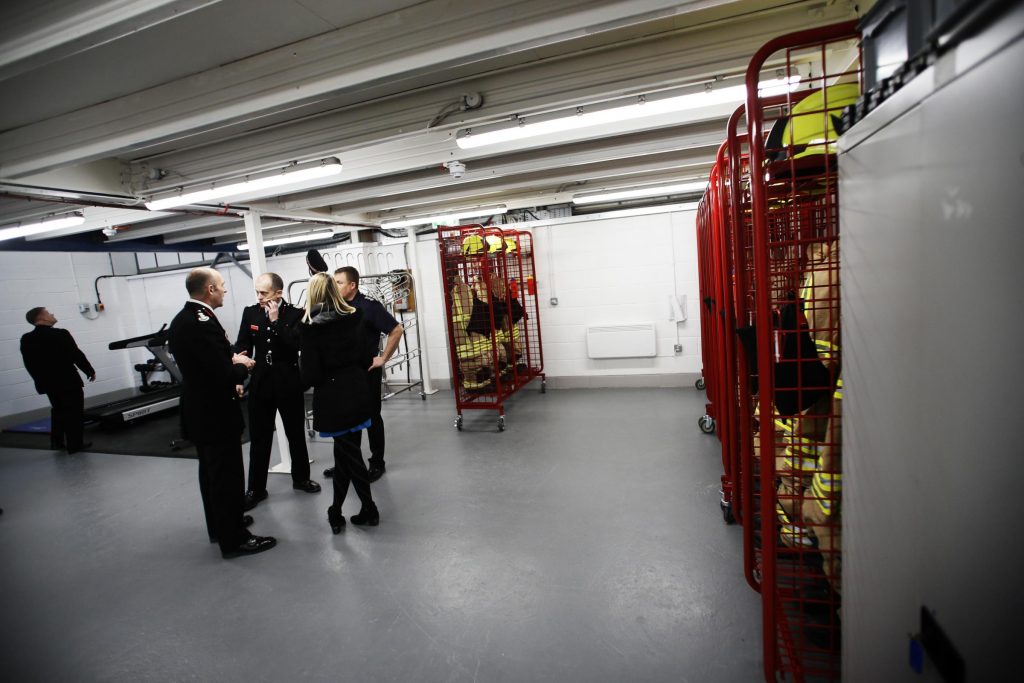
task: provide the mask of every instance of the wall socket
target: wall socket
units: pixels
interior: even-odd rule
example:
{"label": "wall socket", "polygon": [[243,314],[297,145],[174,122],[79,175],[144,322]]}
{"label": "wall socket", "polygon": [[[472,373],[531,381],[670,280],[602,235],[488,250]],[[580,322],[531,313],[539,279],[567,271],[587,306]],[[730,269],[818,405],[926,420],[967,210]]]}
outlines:
{"label": "wall socket", "polygon": [[91,305],[87,303],[79,303],[78,305],[78,309],[80,313],[84,313],[88,312],[91,308]]}
{"label": "wall socket", "polygon": [[551,297],[550,300],[550,305],[553,306],[557,306],[559,302],[557,297]]}
{"label": "wall socket", "polygon": [[676,344],[675,343],[674,348],[675,353],[679,354],[683,352],[683,348],[682,344]]}

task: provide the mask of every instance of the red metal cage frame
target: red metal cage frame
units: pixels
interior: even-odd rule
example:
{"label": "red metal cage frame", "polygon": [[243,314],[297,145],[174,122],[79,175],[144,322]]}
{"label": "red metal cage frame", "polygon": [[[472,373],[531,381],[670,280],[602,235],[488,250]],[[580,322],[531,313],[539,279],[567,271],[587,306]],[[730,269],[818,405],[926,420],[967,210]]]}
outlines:
{"label": "red metal cage frame", "polygon": [[[712,426],[723,446],[722,507],[743,525],[744,577],[761,594],[765,680],[838,680],[840,675],[840,566],[841,416],[837,183],[832,117],[840,109],[829,98],[849,97],[862,83],[855,21],[780,36],[762,47],[749,62],[746,79],[747,101],[730,116],[725,143],[719,148],[697,216],[698,262],[701,296],[702,374],[709,401],[700,427]],[[760,78],[770,57],[784,53],[787,82],[793,73],[794,55],[819,58],[821,74],[782,95],[760,93]],[[828,62],[832,50],[846,60],[837,71]],[[739,132],[740,120],[746,118],[746,134]],[[765,122],[776,120],[770,136]]]}
{"label": "red metal cage frame", "polygon": [[[838,460],[831,456],[824,471],[825,453],[838,453],[839,402],[832,397],[837,389],[839,361],[838,260],[813,264],[811,254],[831,250],[834,257],[838,236],[838,180],[828,124],[830,87],[841,79],[853,77],[860,86],[860,66],[829,74],[827,46],[860,40],[855,21],[789,34],[768,42],[752,58],[746,74],[752,232],[754,261],[759,420],[758,425],[763,623],[765,680],[789,676],[796,680],[840,680],[840,643],[838,567],[840,555],[832,534],[838,534],[838,487],[824,492],[804,484],[810,478],[838,482]],[[788,127],[790,137],[769,150],[765,133],[765,100],[758,92],[759,75],[770,55],[785,52],[787,76],[790,72],[790,56],[795,50],[821,50],[820,108],[800,114],[823,117],[822,152],[801,159],[793,140],[795,125]],[[828,507],[834,516],[814,528],[806,524],[806,504]],[[817,329],[806,321],[814,309],[827,309],[827,329]],[[815,347],[821,336],[832,340],[823,356]],[[824,271],[829,286],[819,287],[813,279]],[[807,437],[823,421],[827,426],[821,436]],[[783,161],[770,160],[771,151],[786,151]],[[825,366],[824,377],[814,377],[810,368]],[[813,397],[826,408],[803,407]],[[806,354],[800,344],[810,338],[812,351]],[[795,358],[788,357],[786,349],[799,347]],[[776,419],[776,410],[793,415]],[[828,550],[822,541],[828,535]]]}
{"label": "red metal cage frame", "polygon": [[505,425],[504,402],[533,379],[540,377],[542,393],[546,389],[532,233],[505,227],[463,225],[438,228],[438,238],[445,303],[449,353],[457,411],[455,427],[462,430],[464,410],[497,410],[498,430],[503,432]]}

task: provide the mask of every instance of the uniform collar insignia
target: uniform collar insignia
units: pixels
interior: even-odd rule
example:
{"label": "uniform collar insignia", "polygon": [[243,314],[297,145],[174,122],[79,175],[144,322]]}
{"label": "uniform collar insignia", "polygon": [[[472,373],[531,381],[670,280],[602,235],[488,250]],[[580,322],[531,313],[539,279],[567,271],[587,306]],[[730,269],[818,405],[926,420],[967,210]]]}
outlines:
{"label": "uniform collar insignia", "polygon": [[206,313],[204,309],[199,309],[197,313],[197,317],[199,321],[205,322],[210,320],[210,317]]}

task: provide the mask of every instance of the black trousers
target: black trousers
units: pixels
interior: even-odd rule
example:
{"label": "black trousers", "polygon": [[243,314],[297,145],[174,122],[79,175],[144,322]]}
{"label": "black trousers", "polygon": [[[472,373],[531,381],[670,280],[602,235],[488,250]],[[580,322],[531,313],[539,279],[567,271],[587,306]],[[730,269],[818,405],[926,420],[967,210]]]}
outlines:
{"label": "black trousers", "polygon": [[334,437],[334,448],[335,470],[333,478],[334,493],[333,504],[339,511],[347,495],[349,484],[351,483],[363,507],[374,507],[370,486],[367,467],[363,460],[360,447],[361,431],[348,433]]}
{"label": "black trousers", "polygon": [[371,419],[371,425],[367,430],[370,453],[368,460],[371,466],[384,464],[385,439],[384,427],[381,414],[382,408],[381,389],[383,377],[383,368],[376,368],[369,372],[369,384]]}
{"label": "black trousers", "polygon": [[275,424],[275,413],[280,412],[292,460],[291,473],[293,483],[301,483],[310,479],[309,459],[305,433],[305,405],[303,392],[274,391],[268,396],[261,397],[250,395],[248,400],[249,410],[250,454],[248,489],[255,492],[263,492],[266,488]]}
{"label": "black trousers", "polygon": [[241,441],[229,444],[195,444],[199,458],[199,484],[208,533],[211,539],[217,538],[222,550],[230,550],[247,540],[251,534],[243,526],[244,502],[244,470]]}
{"label": "black trousers", "polygon": [[51,405],[51,448],[60,450],[66,447],[68,451],[79,451],[83,443],[84,399],[84,393],[81,387],[46,393]]}

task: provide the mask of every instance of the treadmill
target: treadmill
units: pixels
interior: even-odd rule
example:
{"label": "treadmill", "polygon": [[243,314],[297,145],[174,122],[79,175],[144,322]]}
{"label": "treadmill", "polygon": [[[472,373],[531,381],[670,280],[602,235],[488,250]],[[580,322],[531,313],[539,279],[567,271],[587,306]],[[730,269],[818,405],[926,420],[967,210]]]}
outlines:
{"label": "treadmill", "polygon": [[[182,386],[182,375],[168,348],[168,338],[165,324],[157,332],[132,338],[111,342],[107,348],[114,350],[145,347],[154,357],[145,363],[135,365],[135,369],[141,374],[142,382],[140,387],[127,391],[127,396],[86,408],[85,419],[98,421],[104,426],[118,426],[132,422],[140,418],[174,408],[179,405]],[[167,371],[170,375],[170,382],[150,381],[149,376],[155,372]]]}

